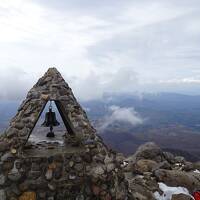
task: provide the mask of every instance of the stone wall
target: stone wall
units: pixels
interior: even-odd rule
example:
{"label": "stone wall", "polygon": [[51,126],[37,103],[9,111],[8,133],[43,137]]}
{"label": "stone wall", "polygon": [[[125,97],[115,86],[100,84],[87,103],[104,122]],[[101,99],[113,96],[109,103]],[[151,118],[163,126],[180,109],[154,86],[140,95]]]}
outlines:
{"label": "stone wall", "polygon": [[[73,152],[73,151],[56,154],[47,157],[43,157],[39,155],[32,156],[30,157],[23,154],[19,155],[8,152],[1,156],[0,167],[0,199],[5,200],[9,199],[16,200],[46,200],[44,199],[53,200],[74,199],[78,200],[95,199],[105,199],[103,200],[119,199],[123,200],[128,198],[127,184],[122,173],[123,161],[123,157],[119,154],[114,154],[98,143],[92,143],[79,147],[73,147],[77,150],[80,149],[80,151]],[[30,148],[26,151],[32,151]]]}

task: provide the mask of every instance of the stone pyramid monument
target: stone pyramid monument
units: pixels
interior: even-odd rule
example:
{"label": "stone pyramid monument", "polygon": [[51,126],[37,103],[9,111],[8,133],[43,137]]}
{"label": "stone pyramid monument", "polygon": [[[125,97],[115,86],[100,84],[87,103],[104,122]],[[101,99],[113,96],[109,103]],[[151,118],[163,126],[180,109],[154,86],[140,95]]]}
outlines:
{"label": "stone pyramid monument", "polygon": [[[127,185],[122,171],[123,163],[123,156],[108,149],[89,122],[85,112],[75,98],[70,88],[56,68],[50,68],[28,93],[28,95],[19,108],[16,116],[12,119],[8,128],[0,138],[0,200],[5,200],[9,199],[16,200],[60,200],[65,199],[74,200],[81,200],[98,199],[107,200],[116,199],[120,200],[129,199],[129,195]],[[27,148],[27,142],[38,120],[48,101],[54,101],[62,118],[67,131],[67,142],[62,146],[55,145],[52,149],[48,145],[40,147],[33,144]]]}
{"label": "stone pyramid monument", "polygon": [[34,87],[29,91],[27,96],[20,107],[19,106],[18,112],[15,117],[11,120],[9,128],[6,130],[6,134],[12,144],[14,148],[23,147],[30,135],[46,105],[49,100],[55,101],[55,103],[59,111],[69,134],[73,135],[77,134],[86,140],[90,138],[94,139],[95,135],[94,136],[95,131],[91,125],[85,113],[77,101],[73,94],[71,89],[59,73],[56,68],[50,68],[45,74],[42,78],[40,78]]}

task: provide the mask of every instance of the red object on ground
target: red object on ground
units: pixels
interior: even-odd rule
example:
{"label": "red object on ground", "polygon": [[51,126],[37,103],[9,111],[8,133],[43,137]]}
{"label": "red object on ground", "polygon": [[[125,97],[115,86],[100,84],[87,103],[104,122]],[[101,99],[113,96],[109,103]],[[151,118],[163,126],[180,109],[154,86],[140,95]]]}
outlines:
{"label": "red object on ground", "polygon": [[193,196],[195,200],[200,200],[200,191],[196,191],[198,192],[194,192],[193,195]]}

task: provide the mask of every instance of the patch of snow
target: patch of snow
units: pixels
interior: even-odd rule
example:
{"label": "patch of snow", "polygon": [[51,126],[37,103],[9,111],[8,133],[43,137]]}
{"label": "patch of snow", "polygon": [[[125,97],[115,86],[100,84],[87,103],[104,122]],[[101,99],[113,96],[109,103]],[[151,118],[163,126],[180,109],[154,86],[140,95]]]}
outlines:
{"label": "patch of snow", "polygon": [[145,178],[144,177],[143,175],[137,175],[136,177],[140,178],[141,179]]}
{"label": "patch of snow", "polygon": [[175,163],[175,167],[176,166],[180,167],[184,165],[181,163]]}
{"label": "patch of snow", "polygon": [[159,188],[163,191],[163,194],[161,195],[157,192],[154,193],[154,196],[156,200],[171,200],[173,194],[185,194],[191,196],[191,198],[195,199],[189,194],[189,192],[186,188],[182,187],[170,187],[165,184],[160,182],[161,183],[157,183],[159,184]]}
{"label": "patch of snow", "polygon": [[129,163],[127,161],[123,161],[123,164],[122,162],[121,167],[126,167]]}
{"label": "patch of snow", "polygon": [[196,169],[196,170],[193,171],[196,173],[200,173],[200,171]]}

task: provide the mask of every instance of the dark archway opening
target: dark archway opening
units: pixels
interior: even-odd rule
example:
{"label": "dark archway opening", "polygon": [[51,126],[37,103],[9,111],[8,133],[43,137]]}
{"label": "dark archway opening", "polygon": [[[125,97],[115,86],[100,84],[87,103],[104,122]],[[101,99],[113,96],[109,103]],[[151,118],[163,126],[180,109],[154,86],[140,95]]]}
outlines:
{"label": "dark archway opening", "polygon": [[59,154],[63,154],[79,153],[84,151],[84,147],[80,145],[80,143],[76,136],[73,126],[68,117],[68,114],[64,105],[59,101],[53,101],[52,108],[55,113],[56,111],[56,116],[58,121],[60,122],[60,126],[58,126],[54,127],[54,129],[55,137],[51,138],[46,137],[46,135],[49,131],[49,127],[44,127],[40,125],[44,122],[45,113],[48,111],[49,106],[49,102],[46,102],[46,103],[40,113],[33,129],[30,133],[23,148],[22,154],[26,157],[46,157],[53,156]]}
{"label": "dark archway opening", "polygon": [[[24,146],[30,145],[30,143],[32,144],[47,143],[51,143],[63,145],[66,138],[66,137],[75,136],[75,132],[73,126],[68,117],[68,113],[66,112],[62,102],[58,101],[48,101],[44,106],[39,115],[38,119],[37,119],[33,128],[29,134],[29,135]],[[58,126],[54,126],[53,129],[54,134],[55,132],[55,137],[50,138],[46,137],[49,131],[50,131],[50,127],[46,127],[42,126],[42,125],[45,120],[45,116],[46,114],[49,110],[50,104],[53,112],[55,112],[57,120],[59,121],[60,125]]]}

